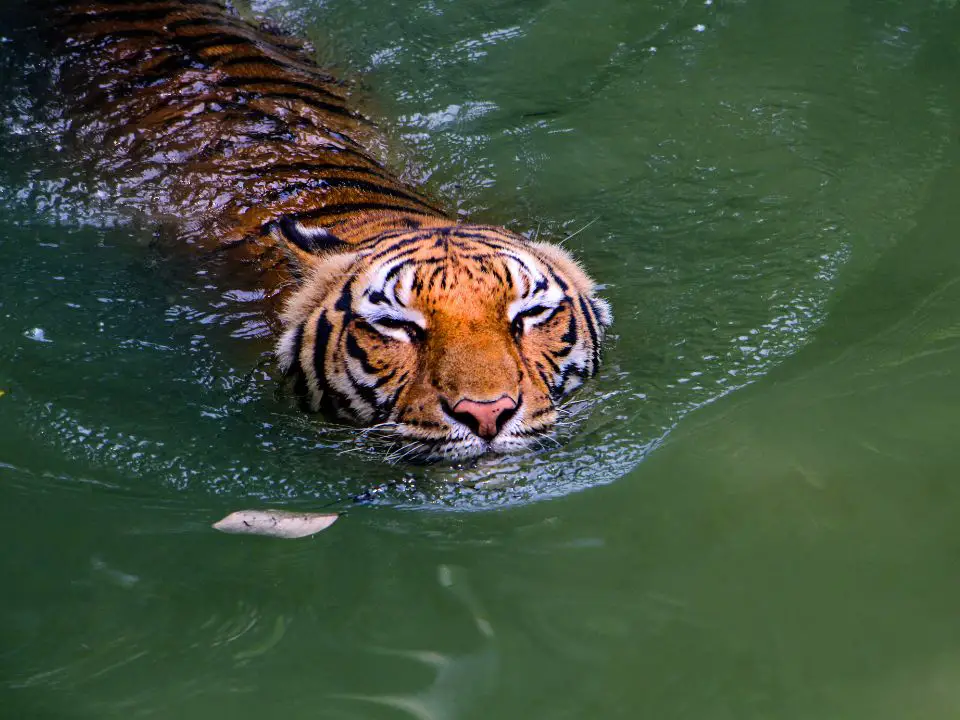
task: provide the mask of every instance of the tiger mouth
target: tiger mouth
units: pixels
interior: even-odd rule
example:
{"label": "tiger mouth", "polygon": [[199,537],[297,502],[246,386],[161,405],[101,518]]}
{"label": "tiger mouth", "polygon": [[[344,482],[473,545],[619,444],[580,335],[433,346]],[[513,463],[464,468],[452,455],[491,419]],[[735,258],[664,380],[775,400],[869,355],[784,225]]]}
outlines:
{"label": "tiger mouth", "polygon": [[382,458],[387,464],[454,462],[477,459],[487,455],[506,455],[528,451],[538,446],[538,439],[551,438],[551,426],[545,426],[537,429],[528,429],[487,440],[474,435],[461,437],[445,436],[433,438],[420,436],[404,431],[399,428],[380,438],[391,443]]}

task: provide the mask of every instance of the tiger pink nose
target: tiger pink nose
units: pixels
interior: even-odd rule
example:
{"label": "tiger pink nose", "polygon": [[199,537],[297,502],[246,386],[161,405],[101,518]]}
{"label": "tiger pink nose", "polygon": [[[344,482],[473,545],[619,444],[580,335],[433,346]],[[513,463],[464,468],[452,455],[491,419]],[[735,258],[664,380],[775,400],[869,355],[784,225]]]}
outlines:
{"label": "tiger pink nose", "polygon": [[459,401],[452,409],[452,414],[454,418],[466,425],[477,435],[486,440],[491,440],[498,434],[508,420],[516,413],[517,403],[507,395],[495,401],[481,402],[465,399]]}

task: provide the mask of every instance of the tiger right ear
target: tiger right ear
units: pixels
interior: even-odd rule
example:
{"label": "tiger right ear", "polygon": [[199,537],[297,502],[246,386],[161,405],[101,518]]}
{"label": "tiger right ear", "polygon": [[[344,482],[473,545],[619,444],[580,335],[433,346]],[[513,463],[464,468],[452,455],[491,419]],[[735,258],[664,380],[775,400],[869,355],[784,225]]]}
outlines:
{"label": "tiger right ear", "polygon": [[275,222],[275,227],[287,242],[304,253],[315,255],[345,250],[348,244],[322,226],[309,224],[292,216],[284,216]]}

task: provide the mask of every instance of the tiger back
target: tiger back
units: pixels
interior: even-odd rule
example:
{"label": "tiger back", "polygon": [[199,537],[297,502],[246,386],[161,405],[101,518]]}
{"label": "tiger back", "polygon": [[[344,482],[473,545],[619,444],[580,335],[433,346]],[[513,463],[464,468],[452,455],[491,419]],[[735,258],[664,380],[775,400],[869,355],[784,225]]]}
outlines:
{"label": "tiger back", "polygon": [[373,158],[369,148],[384,142],[374,127],[346,105],[346,86],[314,65],[302,41],[254,27],[216,0],[76,0],[60,4],[54,23],[63,58],[61,85],[73,96],[72,120],[75,140],[81,147],[96,147],[96,174],[136,182],[143,188],[134,199],[124,199],[157,218],[176,217],[181,238],[205,250],[241,248],[238,257],[257,258],[274,248],[285,232],[309,252],[323,244],[323,235],[335,233],[339,241],[354,242],[398,225],[450,224],[434,203],[399,181]]}

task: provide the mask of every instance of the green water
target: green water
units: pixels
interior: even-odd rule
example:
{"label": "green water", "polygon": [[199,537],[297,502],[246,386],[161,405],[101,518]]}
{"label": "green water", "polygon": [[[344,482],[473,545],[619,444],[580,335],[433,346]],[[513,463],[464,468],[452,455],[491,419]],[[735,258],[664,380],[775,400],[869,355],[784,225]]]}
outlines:
{"label": "green water", "polygon": [[[946,0],[885,1],[407,0],[256,0],[250,5],[309,34],[325,61],[357,81],[357,101],[387,129],[410,175],[472,217],[565,242],[606,287],[617,318],[605,368],[559,447],[464,468],[386,466],[353,447],[351,436],[296,414],[276,389],[259,319],[243,292],[223,287],[151,248],[149,224],[117,214],[58,150],[58,115],[37,60],[19,42],[0,42],[0,411],[0,518],[6,531],[0,558],[0,718],[446,718],[945,719],[960,716],[960,485],[960,432],[960,6]],[[311,541],[280,541],[217,535],[208,524],[235,508],[266,505],[313,509],[374,487],[379,493]],[[17,38],[13,11],[0,32]]]}

